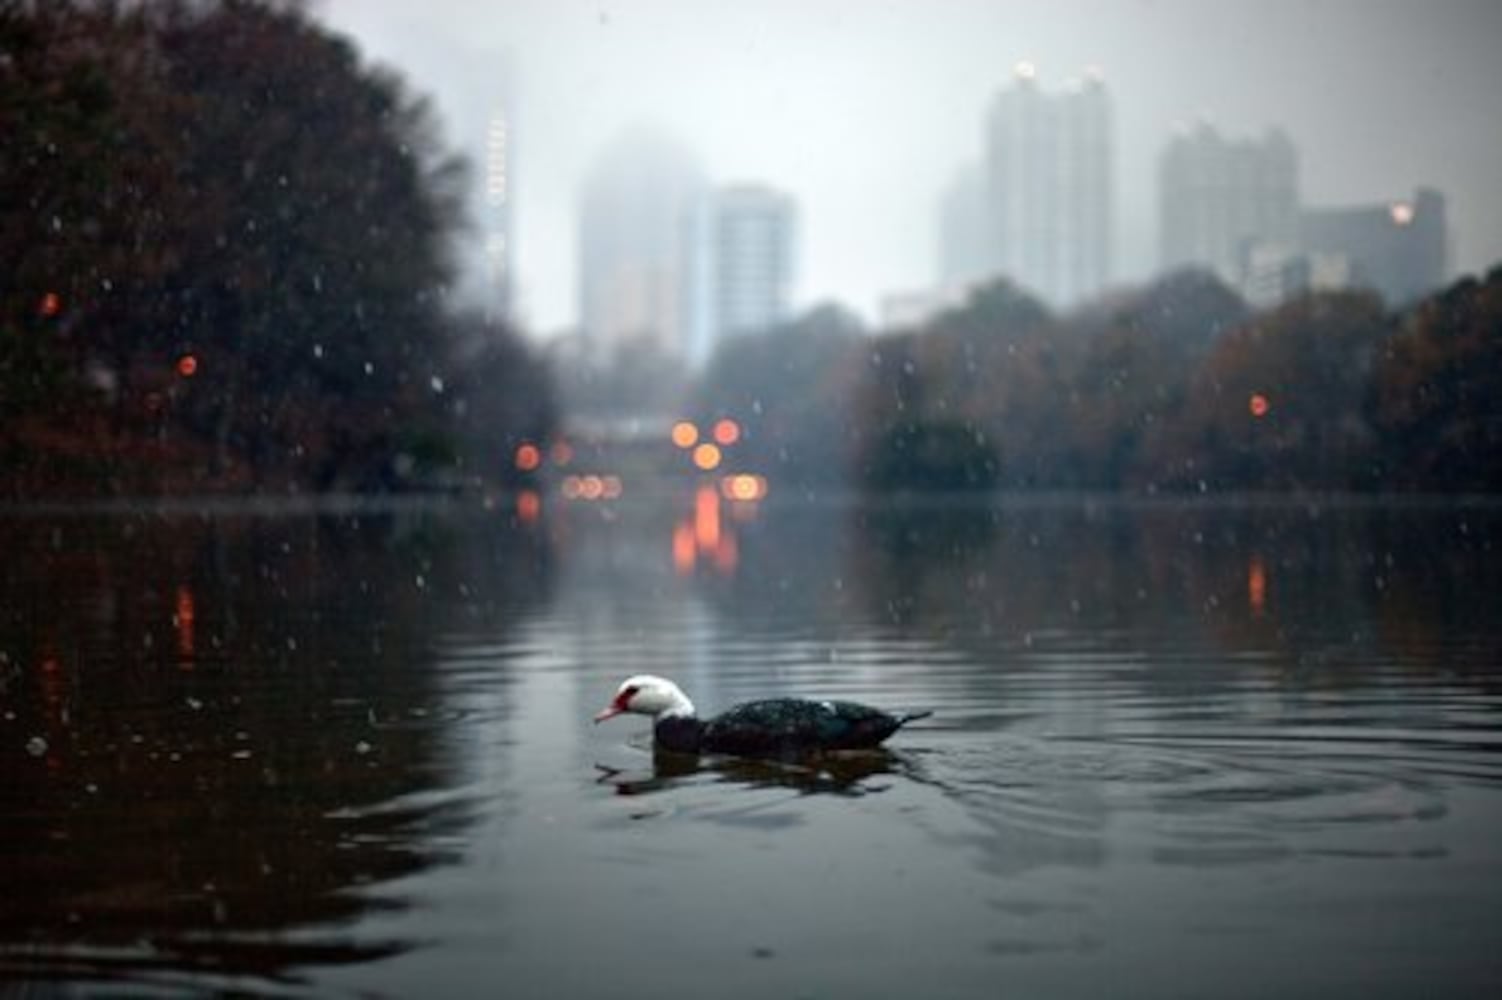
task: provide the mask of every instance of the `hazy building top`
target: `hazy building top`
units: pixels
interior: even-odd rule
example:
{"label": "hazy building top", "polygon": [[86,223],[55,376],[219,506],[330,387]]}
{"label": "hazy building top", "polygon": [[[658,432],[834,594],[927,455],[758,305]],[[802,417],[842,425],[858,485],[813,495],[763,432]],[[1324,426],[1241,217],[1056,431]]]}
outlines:
{"label": "hazy building top", "polygon": [[[1025,61],[1015,66],[1012,83],[994,97],[986,118],[980,210],[987,230],[980,238],[957,224],[950,235],[961,244],[950,251],[953,259],[966,259],[965,240],[983,239],[984,271],[1006,276],[1058,306],[1072,305],[1101,291],[1110,279],[1114,236],[1112,186],[1113,155],[1112,112],[1101,73],[1093,70],[1053,94],[1041,89],[1037,66]],[[959,188],[949,208],[959,213],[977,193]]]}
{"label": "hazy building top", "polygon": [[1348,272],[1350,285],[1377,291],[1391,306],[1405,305],[1441,287],[1448,279],[1449,239],[1445,198],[1439,191],[1420,187],[1409,200],[1345,207],[1310,207],[1303,212],[1300,221],[1300,245],[1304,254],[1344,259]]}
{"label": "hazy building top", "polygon": [[701,336],[706,312],[706,282],[701,251],[706,183],[695,159],[672,139],[640,127],[618,136],[598,154],[581,190],[578,235],[580,316],[581,333],[592,350],[603,355],[628,344],[648,346],[675,356],[686,356]]}
{"label": "hazy building top", "polygon": [[1191,266],[1208,267],[1229,284],[1240,283],[1249,246],[1256,244],[1292,245],[1297,240],[1300,208],[1299,157],[1289,136],[1275,128],[1256,138],[1227,138],[1206,122],[1175,134],[1165,147],[1159,163],[1160,263],[1165,270]]}
{"label": "hazy building top", "polygon": [[713,271],[713,328],[715,340],[765,330],[786,320],[790,314],[796,263],[796,209],[790,196],[764,185],[742,184],[721,188],[714,200],[710,249]]}

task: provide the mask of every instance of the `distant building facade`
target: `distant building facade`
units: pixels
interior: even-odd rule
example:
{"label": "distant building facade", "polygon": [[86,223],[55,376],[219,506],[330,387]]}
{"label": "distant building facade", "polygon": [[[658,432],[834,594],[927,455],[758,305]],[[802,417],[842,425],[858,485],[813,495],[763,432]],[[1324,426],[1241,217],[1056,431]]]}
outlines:
{"label": "distant building facade", "polygon": [[707,334],[709,277],[705,251],[707,187],[694,160],[671,140],[640,129],[620,137],[603,150],[583,184],[579,217],[579,313],[582,339],[596,359],[609,357],[624,346],[654,350],[684,359],[700,349]]}
{"label": "distant building facade", "polygon": [[884,296],[879,303],[879,328],[888,332],[915,329],[926,325],[945,313],[964,307],[974,292],[973,287],[961,281],[931,289],[892,293]]}
{"label": "distant building facade", "polygon": [[1304,292],[1354,288],[1372,288],[1390,305],[1403,305],[1441,286],[1447,278],[1449,241],[1444,198],[1437,190],[1419,189],[1410,201],[1339,208],[1305,207],[1300,194],[1298,154],[1291,140],[1281,130],[1272,130],[1258,140],[1231,140],[1204,123],[1171,139],[1160,158],[1159,187],[1161,264],[1165,270],[1196,266],[1210,269],[1258,308],[1273,306]]}
{"label": "distant building facade", "polygon": [[728,338],[770,328],[790,318],[796,263],[797,212],[790,196],[761,185],[739,185],[721,189],[714,198],[710,236],[713,291],[712,338],[697,355],[707,354],[716,344]]}
{"label": "distant building facade", "polygon": [[1259,139],[1230,140],[1206,123],[1174,137],[1165,148],[1159,163],[1160,261],[1165,271],[1191,266],[1209,268],[1231,286],[1241,286],[1248,267],[1248,254],[1253,246],[1294,247],[1299,239],[1300,204],[1298,155],[1292,141],[1282,132],[1274,129]]}
{"label": "distant building facade", "polygon": [[986,120],[982,192],[987,257],[992,273],[1007,276],[1057,307],[1072,305],[1103,290],[1111,276],[1113,239],[1112,158],[1112,112],[1104,84],[1095,72],[1052,95],[1040,90],[1033,65],[1024,62],[1016,68],[1013,84],[994,98]]}
{"label": "distant building facade", "polygon": [[1302,252],[1312,258],[1344,261],[1347,285],[1375,290],[1389,305],[1401,307],[1441,287],[1448,279],[1449,237],[1444,196],[1434,189],[1419,188],[1411,200],[1373,205],[1337,208],[1308,208],[1301,214],[1300,241]]}
{"label": "distant building facade", "polygon": [[990,251],[990,227],[987,209],[985,173],[978,164],[971,164],[958,171],[941,195],[939,207],[938,264],[938,283],[945,287],[977,282],[996,275],[999,265]]}
{"label": "distant building facade", "polygon": [[483,226],[483,253],[484,309],[488,319],[500,321],[514,320],[515,296],[513,202],[514,118],[509,101],[497,101],[487,117],[484,163]]}
{"label": "distant building facade", "polygon": [[1350,263],[1343,255],[1304,251],[1298,246],[1284,243],[1260,242],[1249,246],[1244,256],[1243,267],[1238,287],[1241,294],[1248,304],[1258,309],[1276,306],[1300,294],[1349,288],[1352,283]]}

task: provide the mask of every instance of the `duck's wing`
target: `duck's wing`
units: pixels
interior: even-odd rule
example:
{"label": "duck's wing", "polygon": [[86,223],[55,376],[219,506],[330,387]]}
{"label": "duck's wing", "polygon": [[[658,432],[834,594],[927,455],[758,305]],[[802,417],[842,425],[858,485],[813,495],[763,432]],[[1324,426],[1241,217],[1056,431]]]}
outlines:
{"label": "duck's wing", "polygon": [[875,746],[897,729],[904,720],[879,710],[852,702],[784,698],[755,701],[742,704],[705,722],[703,732],[703,747],[709,751],[748,755],[764,755],[822,749],[853,749]]}

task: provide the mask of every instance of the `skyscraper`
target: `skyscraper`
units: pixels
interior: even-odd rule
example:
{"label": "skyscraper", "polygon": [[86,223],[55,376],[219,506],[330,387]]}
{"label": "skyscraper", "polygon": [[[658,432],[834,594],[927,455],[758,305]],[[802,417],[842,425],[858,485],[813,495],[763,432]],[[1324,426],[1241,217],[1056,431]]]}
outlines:
{"label": "skyscraper", "polygon": [[1298,242],[1300,205],[1298,155],[1289,137],[1280,130],[1271,130],[1258,140],[1233,140],[1222,137],[1212,126],[1203,123],[1172,138],[1161,156],[1159,169],[1160,245],[1161,264],[1166,270],[1192,265],[1210,268],[1232,287],[1246,282],[1254,248],[1295,248]]}
{"label": "skyscraper", "polygon": [[986,121],[985,196],[990,261],[997,272],[1011,278],[1056,306],[1069,306],[1103,289],[1110,277],[1113,240],[1111,182],[1112,147],[1110,106],[1100,74],[1094,73],[1050,96],[1039,89],[1035,67],[1025,62],[1017,66],[1013,84],[994,98]]}
{"label": "skyscraper", "polygon": [[707,322],[707,263],[703,252],[706,224],[706,188],[694,159],[668,138],[638,128],[619,137],[601,151],[583,185],[579,221],[579,283],[581,331],[588,349],[597,357],[607,356],[625,344],[651,348],[675,357],[688,357],[701,349]]}
{"label": "skyscraper", "polygon": [[483,199],[484,280],[484,308],[488,318],[501,321],[512,319],[515,292],[512,206],[513,122],[509,102],[498,102],[491,111],[486,124],[485,171],[485,187]]}
{"label": "skyscraper", "polygon": [[784,321],[789,316],[794,270],[796,213],[790,197],[760,185],[739,185],[720,190],[714,199],[711,236],[714,293],[713,297],[714,341],[766,329]]}
{"label": "skyscraper", "polygon": [[1345,260],[1350,285],[1375,290],[1393,307],[1407,304],[1441,287],[1448,278],[1448,238],[1445,199],[1437,190],[1420,188],[1411,200],[1383,204],[1337,208],[1311,208],[1303,211],[1300,221],[1300,240],[1303,253]]}
{"label": "skyscraper", "polygon": [[961,287],[991,277],[997,268],[989,251],[989,229],[986,208],[985,174],[977,165],[971,164],[958,171],[941,195],[939,211],[938,277],[941,288]]}

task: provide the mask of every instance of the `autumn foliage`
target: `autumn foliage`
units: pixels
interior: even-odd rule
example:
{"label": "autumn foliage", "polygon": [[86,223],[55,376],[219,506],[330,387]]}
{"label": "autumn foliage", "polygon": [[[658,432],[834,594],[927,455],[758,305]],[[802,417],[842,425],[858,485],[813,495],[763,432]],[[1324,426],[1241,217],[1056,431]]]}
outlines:
{"label": "autumn foliage", "polygon": [[[11,495],[163,492],[196,489],[382,489],[417,480],[460,457],[454,414],[465,379],[455,375],[455,340],[445,294],[452,276],[451,243],[459,223],[462,164],[439,147],[430,110],[395,75],[365,65],[351,42],[330,34],[287,0],[0,0],[0,287],[0,456]],[[539,381],[491,372],[489,391],[541,393]]]}
{"label": "autumn foliage", "polygon": [[[736,343],[710,366],[700,390],[701,410],[757,411],[747,423],[749,441],[760,441],[759,468],[788,479],[845,484],[880,492],[1026,490],[1096,490],[1154,494],[1227,492],[1497,491],[1502,485],[1496,457],[1502,444],[1502,268],[1482,280],[1468,279],[1402,312],[1389,312],[1375,296],[1354,290],[1310,294],[1257,313],[1207,273],[1182,272],[1058,316],[1005,280],[978,290],[967,303],[916,328],[870,338],[850,330],[833,339],[803,321],[770,335]],[[823,420],[789,419],[813,406]]]}

